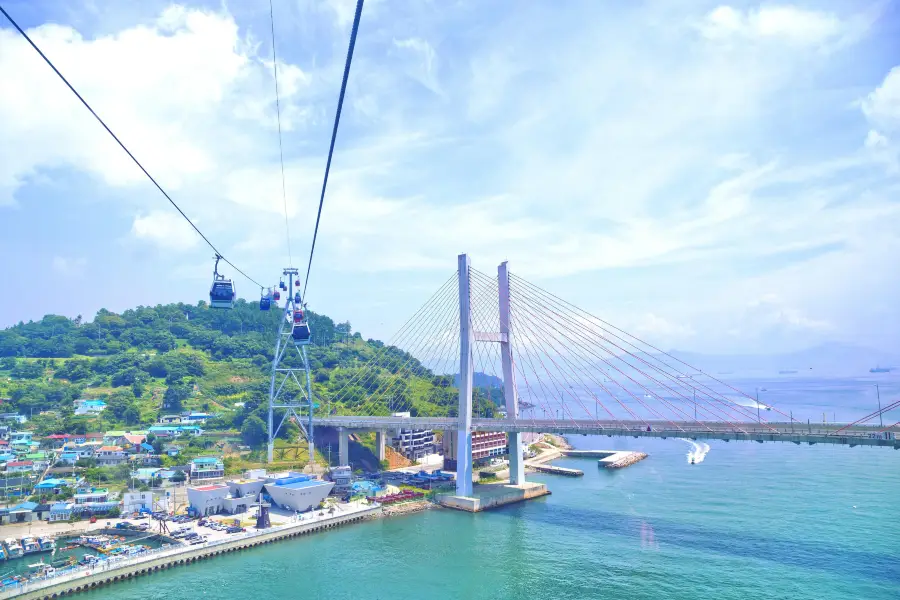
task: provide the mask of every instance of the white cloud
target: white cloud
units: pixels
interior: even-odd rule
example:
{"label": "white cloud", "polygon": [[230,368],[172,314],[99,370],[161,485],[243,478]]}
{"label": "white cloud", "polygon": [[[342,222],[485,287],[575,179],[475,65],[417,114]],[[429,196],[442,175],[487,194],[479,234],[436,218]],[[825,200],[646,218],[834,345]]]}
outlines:
{"label": "white cloud", "polygon": [[818,45],[838,37],[842,31],[841,21],[836,15],[817,11],[805,10],[791,5],[764,5],[757,9],[744,11],[723,5],[716,8],[707,14],[700,28],[701,32],[709,39],[720,41],[731,40],[776,40],[803,46]]}
{"label": "white cloud", "polygon": [[132,226],[132,235],[138,239],[151,242],[164,249],[178,251],[190,249],[198,244],[199,238],[187,222],[174,211],[155,211],[145,215],[139,215],[135,217]]}
{"label": "white cloud", "polygon": [[81,277],[87,264],[87,260],[82,257],[70,257],[54,256],[51,264],[53,269],[57,274],[68,277]]}
{"label": "white cloud", "polygon": [[676,340],[683,341],[687,338],[694,336],[696,332],[690,324],[673,322],[652,313],[648,313],[641,317],[634,326],[634,332],[641,335],[653,336],[653,339],[661,339],[669,341]]}
{"label": "white cloud", "polygon": [[900,129],[900,66],[896,66],[886,75],[882,83],[877,88],[867,95],[861,104],[863,112],[868,119],[874,124],[889,129]]}
{"label": "white cloud", "polygon": [[[155,173],[169,191],[182,189],[187,183],[208,179],[215,181],[219,171],[251,152],[258,152],[266,130],[248,136],[253,127],[275,128],[274,97],[271,86],[271,63],[257,57],[240,34],[231,15],[171,6],[149,25],[137,25],[114,34],[88,39],[70,27],[46,23],[29,31],[30,35],[151,173]],[[145,177],[18,34],[9,29],[0,29],[0,71],[18,84],[0,96],[0,110],[5,116],[0,127],[4,142],[0,150],[0,202],[10,203],[10,195],[41,169],[70,166],[92,174],[111,186],[120,187],[146,183]],[[296,66],[280,64],[286,128],[290,129],[302,114],[291,99],[310,86],[310,77]]]}
{"label": "white cloud", "polygon": [[401,40],[394,39],[393,43],[396,48],[412,52],[414,56],[414,62],[408,69],[409,75],[431,91],[437,94],[441,93],[440,86],[437,77],[437,57],[435,49],[429,42],[420,38],[415,37]]}

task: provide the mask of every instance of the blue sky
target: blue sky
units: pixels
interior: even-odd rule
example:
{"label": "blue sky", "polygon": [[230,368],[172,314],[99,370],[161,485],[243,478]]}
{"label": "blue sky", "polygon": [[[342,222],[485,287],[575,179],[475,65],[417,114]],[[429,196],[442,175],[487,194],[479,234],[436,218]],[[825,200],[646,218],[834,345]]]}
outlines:
{"label": "blue sky", "polygon": [[[718,2],[558,2],[369,0],[365,6],[307,300],[311,308],[350,322],[366,336],[387,338],[454,271],[458,252],[470,252],[475,267],[490,273],[506,258],[512,271],[659,345],[703,352],[784,351],[834,339],[892,350],[900,336],[900,10],[897,2],[722,3]],[[220,249],[255,278],[274,283],[287,260],[278,159],[267,1],[198,3],[4,0],[5,6]],[[71,316],[173,301],[196,302],[208,293],[212,254],[14,31],[0,23],[0,268],[5,292],[0,297],[0,326],[57,312]],[[275,0],[289,211],[294,265],[305,266],[353,11],[353,0]],[[258,298],[258,289],[238,277],[239,295]]]}

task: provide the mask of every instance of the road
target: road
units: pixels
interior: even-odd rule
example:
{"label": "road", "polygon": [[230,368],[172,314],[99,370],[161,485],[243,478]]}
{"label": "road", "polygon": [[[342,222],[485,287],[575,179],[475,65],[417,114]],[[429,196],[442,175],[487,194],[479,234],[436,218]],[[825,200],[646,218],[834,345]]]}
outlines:
{"label": "road", "polygon": [[[842,424],[818,424],[794,422],[748,422],[730,423],[711,421],[662,421],[656,420],[640,421],[523,419],[504,420],[497,419],[472,419],[472,431],[538,432],[565,435],[601,435],[620,437],[682,438],[731,441],[779,442],[883,447],[900,449],[900,427],[893,427],[882,433],[879,426],[856,425],[848,427]],[[457,430],[459,424],[457,418],[437,417],[393,417],[332,416],[314,419],[315,426],[343,427],[348,430],[393,430],[401,428],[447,430]]]}

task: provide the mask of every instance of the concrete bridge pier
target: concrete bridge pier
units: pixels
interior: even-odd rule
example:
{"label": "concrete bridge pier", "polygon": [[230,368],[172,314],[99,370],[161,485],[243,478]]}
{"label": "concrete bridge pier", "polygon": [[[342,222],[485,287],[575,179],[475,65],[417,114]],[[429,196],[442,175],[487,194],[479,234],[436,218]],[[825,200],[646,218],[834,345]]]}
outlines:
{"label": "concrete bridge pier", "polygon": [[376,430],[376,449],[379,462],[380,461],[384,461],[386,458],[385,445],[385,439],[388,433],[384,430]]}
{"label": "concrete bridge pier", "polygon": [[339,465],[344,466],[349,465],[349,433],[344,427],[338,427],[339,453]]}

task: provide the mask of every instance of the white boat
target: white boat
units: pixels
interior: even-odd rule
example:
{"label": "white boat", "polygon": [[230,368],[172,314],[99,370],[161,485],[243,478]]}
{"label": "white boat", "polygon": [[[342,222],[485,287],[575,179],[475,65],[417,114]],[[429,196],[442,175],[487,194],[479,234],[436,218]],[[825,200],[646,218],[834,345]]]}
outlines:
{"label": "white boat", "polygon": [[328,496],[334,486],[334,482],[312,479],[307,476],[297,476],[274,480],[265,484],[265,490],[275,504],[281,507],[294,511],[303,512],[317,508],[322,501]]}
{"label": "white boat", "polygon": [[23,537],[21,542],[22,544],[24,554],[29,554],[39,552],[41,551],[40,545],[34,538],[30,537]]}
{"label": "white boat", "polygon": [[19,541],[13,538],[7,538],[4,542],[7,551],[8,559],[17,558],[23,556],[24,552],[22,546]]}

